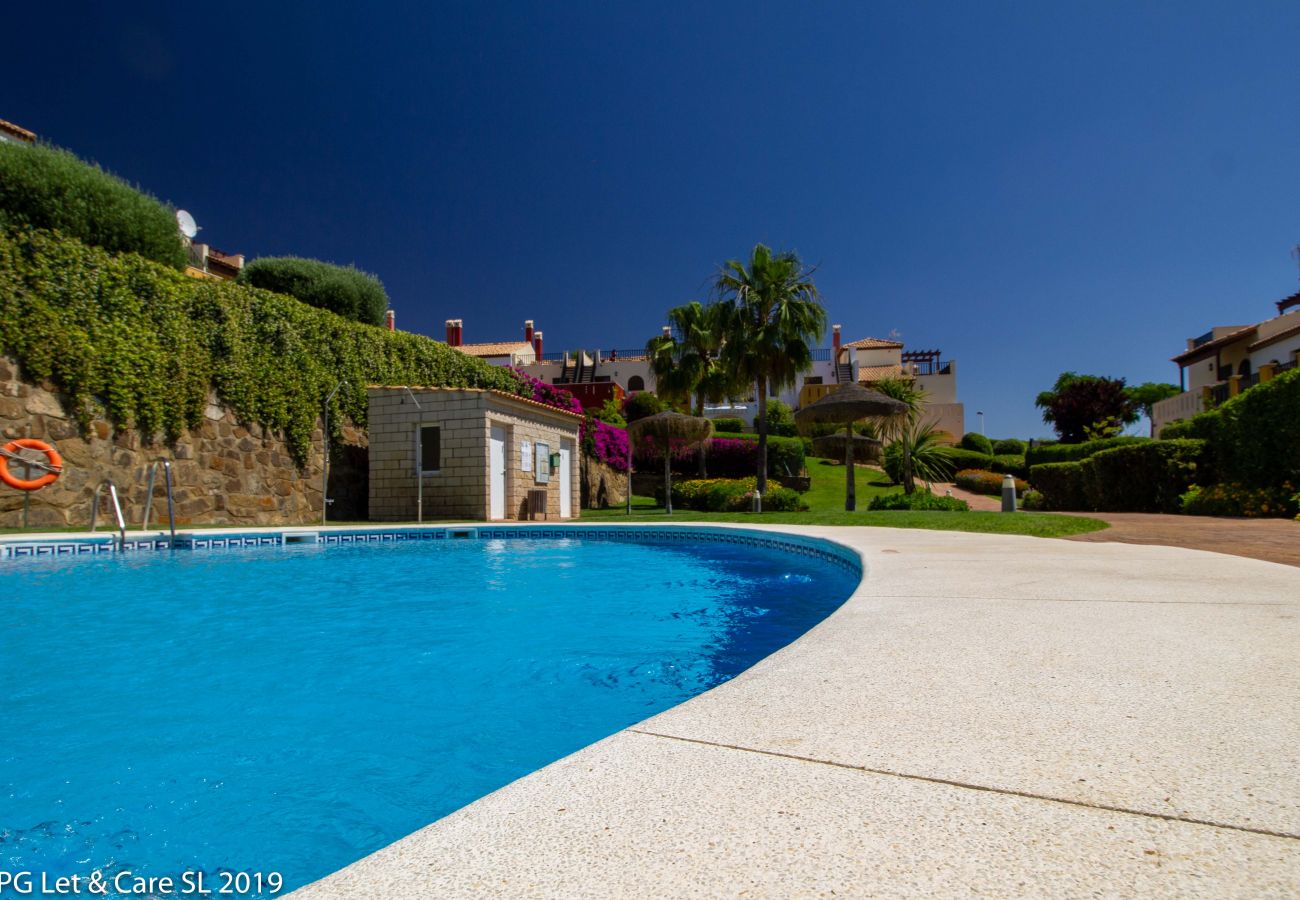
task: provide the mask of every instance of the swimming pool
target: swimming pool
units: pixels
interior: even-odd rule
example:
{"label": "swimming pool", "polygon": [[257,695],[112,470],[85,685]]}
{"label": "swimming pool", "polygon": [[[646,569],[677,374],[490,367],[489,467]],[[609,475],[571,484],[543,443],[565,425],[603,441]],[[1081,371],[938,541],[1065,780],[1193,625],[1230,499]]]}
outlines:
{"label": "swimming pool", "polygon": [[123,872],[170,877],[204,871],[210,888],[223,873],[278,873],[286,891],[327,874],[530,771],[726,680],[806,631],[846,599],[861,575],[851,562],[757,543],[733,543],[678,531],[678,539],[482,539],[104,555],[16,560],[0,566],[4,627],[0,632],[0,870],[44,872],[51,877]]}

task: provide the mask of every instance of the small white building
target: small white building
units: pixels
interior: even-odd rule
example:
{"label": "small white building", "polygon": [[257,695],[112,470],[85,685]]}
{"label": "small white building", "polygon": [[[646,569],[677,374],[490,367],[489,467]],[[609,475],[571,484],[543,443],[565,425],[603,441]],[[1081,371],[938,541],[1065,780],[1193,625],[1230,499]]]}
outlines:
{"label": "small white building", "polygon": [[372,386],[368,389],[369,473],[369,516],[372,521],[408,521],[442,519],[502,520],[527,518],[537,506],[531,497],[543,498],[547,520],[576,518],[579,514],[580,481],[579,434],[582,416],[501,391],[485,389],[414,388],[397,386]]}

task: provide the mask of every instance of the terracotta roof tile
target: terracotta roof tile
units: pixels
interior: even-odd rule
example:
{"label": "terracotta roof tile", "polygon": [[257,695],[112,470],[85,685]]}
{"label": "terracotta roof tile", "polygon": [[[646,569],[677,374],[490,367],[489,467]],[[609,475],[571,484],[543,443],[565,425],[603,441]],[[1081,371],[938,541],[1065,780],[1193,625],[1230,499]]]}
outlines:
{"label": "terracotta roof tile", "polygon": [[858,349],[888,349],[897,348],[901,349],[904,345],[900,342],[869,337],[851,342],[841,345],[845,348]]}
{"label": "terracotta roof tile", "polygon": [[6,120],[0,119],[0,131],[3,131],[25,142],[34,143],[36,139],[36,135],[32,132]]}
{"label": "terracotta roof tile", "polygon": [[495,342],[463,344],[454,348],[470,356],[479,357],[501,356],[511,354],[522,354],[533,350],[533,345],[527,342],[519,341],[511,341],[509,342]]}
{"label": "terracotta roof tile", "polygon": [[858,383],[870,383],[888,378],[895,378],[912,377],[909,373],[905,373],[900,365],[886,365],[884,366],[860,366],[858,372]]}

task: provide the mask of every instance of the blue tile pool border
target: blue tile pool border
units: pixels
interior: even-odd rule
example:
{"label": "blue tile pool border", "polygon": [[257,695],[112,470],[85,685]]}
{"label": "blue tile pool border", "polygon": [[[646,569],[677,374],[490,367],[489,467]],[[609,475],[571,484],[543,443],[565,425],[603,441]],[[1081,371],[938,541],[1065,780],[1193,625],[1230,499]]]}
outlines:
{"label": "blue tile pool border", "polygon": [[[244,532],[213,531],[177,533],[175,551],[190,551],[256,547],[276,547],[296,543],[313,543],[325,545],[404,541],[576,539],[646,543],[680,544],[712,542],[773,548],[817,558],[862,573],[862,558],[854,551],[831,540],[786,533],[701,525],[697,526],[471,525],[464,526],[316,529],[305,527]],[[44,539],[0,538],[0,560],[120,552],[115,536],[105,535]],[[128,536],[123,549],[129,552],[173,549],[166,534]]]}

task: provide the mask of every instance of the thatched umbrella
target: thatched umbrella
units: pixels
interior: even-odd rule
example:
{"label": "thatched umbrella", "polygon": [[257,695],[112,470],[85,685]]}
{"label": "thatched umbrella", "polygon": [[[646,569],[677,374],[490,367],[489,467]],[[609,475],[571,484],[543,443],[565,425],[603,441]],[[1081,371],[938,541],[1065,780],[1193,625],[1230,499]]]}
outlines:
{"label": "thatched umbrella", "polygon": [[[864,463],[877,463],[881,460],[882,442],[878,439],[854,433],[852,437],[852,456],[856,461]],[[814,455],[829,458],[837,458],[846,456],[846,436],[842,433],[835,433],[813,438]]]}
{"label": "thatched umbrella", "polygon": [[845,385],[795,413],[796,422],[802,426],[820,423],[844,424],[845,428],[846,498],[845,511],[854,511],[856,507],[855,474],[853,455],[852,427],[854,422],[867,418],[882,418],[900,415],[907,410],[905,404],[856,383]]}
{"label": "thatched umbrella", "polygon": [[637,420],[628,424],[629,439],[635,443],[646,437],[651,437],[663,447],[664,460],[665,493],[666,514],[672,514],[671,491],[671,459],[673,441],[688,448],[700,445],[713,434],[713,423],[708,419],[667,411]]}

